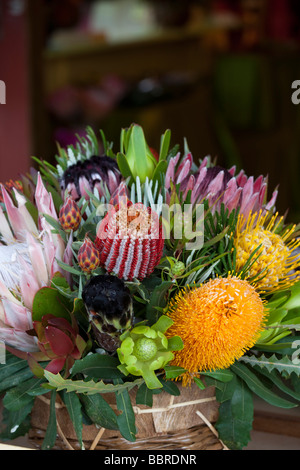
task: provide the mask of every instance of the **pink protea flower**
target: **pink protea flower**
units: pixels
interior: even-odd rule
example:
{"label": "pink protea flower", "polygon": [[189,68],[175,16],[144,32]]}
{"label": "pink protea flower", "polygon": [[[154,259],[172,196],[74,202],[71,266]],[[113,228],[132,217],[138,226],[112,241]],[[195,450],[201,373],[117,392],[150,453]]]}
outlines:
{"label": "pink protea flower", "polygon": [[149,207],[147,207],[140,203],[133,204],[123,197],[119,204],[111,209],[103,219],[97,231],[97,236],[95,242],[100,254],[100,264],[105,267],[108,273],[114,273],[120,278],[127,280],[131,280],[134,278],[141,280],[150,275],[161,259],[164,243],[162,231],[162,227],[157,214]]}
{"label": "pink protea flower", "polygon": [[26,332],[33,328],[31,311],[35,294],[42,287],[49,286],[54,275],[58,272],[64,273],[58,264],[57,259],[69,264],[71,259],[71,248],[72,238],[70,237],[67,247],[58,234],[53,233],[51,227],[46,220],[43,214],[48,214],[58,220],[54,207],[51,195],[44,186],[42,180],[39,175],[35,193],[35,199],[39,214],[37,226],[26,207],[26,198],[15,190],[14,193],[17,205],[15,205],[6,190],[2,188],[5,211],[0,210],[0,231],[1,235],[0,256],[0,339],[17,350],[29,352],[38,350],[36,339]]}
{"label": "pink protea flower", "polygon": [[92,156],[92,157],[83,161],[79,161],[73,165],[69,166],[61,178],[61,183],[62,197],[64,198],[66,193],[77,202],[82,197],[89,198],[87,191],[93,192],[94,188],[98,190],[100,197],[105,194],[105,186],[111,195],[114,193],[121,181],[121,175],[117,163],[113,158],[106,156]]}
{"label": "pink protea flower", "polygon": [[260,176],[255,180],[253,176],[247,177],[243,169],[237,176],[235,166],[228,170],[217,166],[209,166],[209,158],[206,157],[202,162],[197,171],[192,172],[193,160],[192,156],[189,152],[180,162],[180,154],[178,154],[170,160],[165,179],[165,186],[169,193],[166,198],[170,200],[170,196],[171,180],[175,185],[180,184],[180,191],[185,199],[189,190],[191,190],[191,203],[200,203],[206,198],[209,202],[210,207],[213,212],[219,210],[222,202],[229,211],[239,208],[239,212],[247,218],[250,212],[256,212],[262,209],[266,211],[273,209],[277,199],[278,191],[274,191],[269,202],[266,202],[267,190],[267,178]]}

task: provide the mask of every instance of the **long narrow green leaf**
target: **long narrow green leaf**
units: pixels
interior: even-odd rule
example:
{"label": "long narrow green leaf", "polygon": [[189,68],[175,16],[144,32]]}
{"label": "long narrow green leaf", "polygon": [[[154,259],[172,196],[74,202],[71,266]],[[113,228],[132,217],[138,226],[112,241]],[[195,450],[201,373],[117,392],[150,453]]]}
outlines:
{"label": "long narrow green leaf", "polygon": [[144,382],[138,389],[136,395],[136,404],[143,405],[147,405],[145,406],[152,407],[153,405],[153,390],[150,390]]}
{"label": "long narrow green leaf", "polygon": [[8,377],[9,377],[23,369],[28,368],[28,364],[27,360],[23,359],[21,359],[11,354],[6,351],[6,360],[5,364],[0,365],[0,383]]}
{"label": "long narrow green leaf", "polygon": [[264,385],[253,372],[252,372],[244,365],[237,362],[231,366],[231,369],[247,384],[251,391],[270,404],[275,406],[283,408],[288,409],[296,407],[297,405],[280,397],[273,392]]}
{"label": "long narrow green leaf", "polygon": [[[119,426],[119,429],[123,437],[129,441],[133,442],[136,440],[136,436],[137,430],[135,424],[135,416],[129,394],[127,390],[123,390],[116,393],[116,399],[117,407],[120,412],[117,417],[117,421]],[[123,382],[117,379],[113,382],[120,384]]]}
{"label": "long narrow green leaf", "polygon": [[80,400],[83,406],[85,412],[92,421],[94,423],[99,426],[106,428],[106,429],[117,430],[119,429],[116,415],[110,406],[102,396],[99,393],[94,395],[80,395]]}
{"label": "long narrow green leaf", "polygon": [[80,400],[78,396],[75,392],[68,393],[63,391],[62,397],[64,402],[66,406],[74,428],[81,449],[84,449],[82,438],[82,417],[81,404]]}
{"label": "long narrow green leaf", "polygon": [[56,397],[56,391],[53,390],[51,393],[50,404],[50,412],[48,424],[45,436],[41,448],[43,450],[47,450],[52,449],[54,445],[56,440],[57,432],[56,411],[55,407]]}
{"label": "long narrow green leaf", "polygon": [[33,375],[29,367],[25,367],[27,368],[22,369],[11,376],[7,377],[7,378],[0,382],[0,392],[10,389],[16,386],[25,381],[33,376]]}

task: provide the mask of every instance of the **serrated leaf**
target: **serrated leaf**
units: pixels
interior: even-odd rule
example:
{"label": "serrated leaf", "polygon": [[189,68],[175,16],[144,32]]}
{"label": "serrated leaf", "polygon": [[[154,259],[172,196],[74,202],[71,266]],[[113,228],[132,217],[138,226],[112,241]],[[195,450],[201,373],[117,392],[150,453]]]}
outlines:
{"label": "serrated leaf", "polygon": [[49,383],[50,387],[57,389],[58,391],[65,390],[69,392],[74,391],[80,393],[91,395],[99,393],[109,393],[119,391],[126,389],[130,390],[136,386],[140,386],[145,380],[141,378],[135,380],[131,382],[127,382],[123,384],[105,384],[103,381],[95,382],[93,380],[87,381],[79,380],[65,379],[59,374],[53,374],[49,371],[45,370],[44,374]]}
{"label": "serrated leaf", "polygon": [[259,366],[260,368],[264,368],[269,372],[276,370],[281,373],[287,373],[289,376],[293,371],[300,378],[300,364],[292,360],[287,356],[280,357],[280,359],[277,358],[275,354],[268,358],[264,355],[259,356],[244,356],[240,358],[240,361],[248,364],[252,366]]}

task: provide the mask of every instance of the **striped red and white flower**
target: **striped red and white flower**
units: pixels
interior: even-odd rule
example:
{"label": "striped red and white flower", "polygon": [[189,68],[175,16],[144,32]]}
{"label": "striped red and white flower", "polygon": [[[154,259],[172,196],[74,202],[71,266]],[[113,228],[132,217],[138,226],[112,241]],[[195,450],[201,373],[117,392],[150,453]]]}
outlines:
{"label": "striped red and white flower", "polygon": [[44,213],[58,220],[51,195],[46,189],[39,174],[35,194],[35,200],[38,211],[38,223],[37,225],[26,207],[26,198],[14,189],[16,206],[6,190],[2,186],[2,192],[4,204],[4,210],[0,207],[0,231],[1,235],[0,258],[0,340],[17,350],[29,352],[38,351],[37,340],[26,332],[33,328],[32,319],[32,310],[33,300],[37,291],[44,286],[49,286],[55,273],[59,272],[65,274],[59,266],[57,259],[69,264],[72,256],[71,247],[72,240],[71,236],[67,246],[58,234],[52,232],[52,228],[45,219]]}
{"label": "striped red and white flower", "polygon": [[140,203],[133,204],[123,197],[119,204],[110,210],[99,225],[95,242],[100,254],[100,264],[106,269],[108,273],[114,273],[120,278],[127,280],[131,280],[135,278],[141,280],[150,275],[158,264],[162,256],[164,241],[162,227],[156,212],[150,208]]}

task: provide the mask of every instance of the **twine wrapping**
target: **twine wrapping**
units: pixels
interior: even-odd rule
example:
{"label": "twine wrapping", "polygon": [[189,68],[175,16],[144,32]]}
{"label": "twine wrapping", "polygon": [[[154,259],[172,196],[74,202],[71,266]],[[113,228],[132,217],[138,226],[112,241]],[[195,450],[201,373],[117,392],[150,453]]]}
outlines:
{"label": "twine wrapping", "polygon": [[[137,406],[133,406],[134,414],[145,414],[149,413],[151,414],[161,412],[159,413],[167,412],[171,410],[176,408],[190,406],[203,403],[211,402],[217,399],[214,397],[205,398],[184,402],[174,404],[174,396],[171,396],[169,404],[165,407],[160,407],[148,409],[142,409]],[[219,439],[218,432],[202,413],[198,409],[196,413],[204,423],[211,431],[220,442],[224,450],[228,450],[224,443]],[[69,442],[62,430],[59,424],[57,414],[56,416],[57,430],[59,435],[66,446],[68,450],[75,450]],[[106,429],[101,427],[89,449],[90,450],[95,450]],[[50,400],[43,396],[36,397],[45,403],[45,404],[50,405]],[[56,402],[55,405],[56,410],[65,408],[65,404]],[[118,408],[114,405],[112,405],[113,410]]]}

